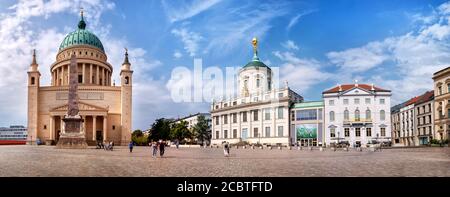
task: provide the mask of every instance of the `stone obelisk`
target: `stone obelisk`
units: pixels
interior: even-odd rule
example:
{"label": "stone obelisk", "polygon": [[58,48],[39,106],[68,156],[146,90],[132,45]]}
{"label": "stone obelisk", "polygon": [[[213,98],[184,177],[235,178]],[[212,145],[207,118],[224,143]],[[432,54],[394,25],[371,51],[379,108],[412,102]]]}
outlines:
{"label": "stone obelisk", "polygon": [[64,126],[61,133],[57,144],[57,148],[75,148],[79,149],[83,148],[87,148],[87,145],[84,133],[84,129],[82,126],[83,120],[79,114],[78,103],[78,68],[75,54],[72,54],[69,67],[70,68],[69,79],[68,105],[67,114],[63,117]]}

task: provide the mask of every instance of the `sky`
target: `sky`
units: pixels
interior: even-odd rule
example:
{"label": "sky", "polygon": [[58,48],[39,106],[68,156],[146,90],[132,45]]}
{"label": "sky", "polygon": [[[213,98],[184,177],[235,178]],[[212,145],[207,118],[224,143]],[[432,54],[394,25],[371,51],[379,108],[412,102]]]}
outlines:
{"label": "sky", "polygon": [[[68,33],[75,30],[79,19],[79,8],[83,6],[88,29],[96,34],[103,43],[108,59],[114,68],[113,79],[119,84],[119,70],[123,61],[124,47],[128,48],[133,71],[133,129],[147,129],[158,117],[175,118],[209,110],[210,101],[175,103],[171,97],[171,92],[177,84],[171,79],[173,69],[181,66],[192,69],[196,58],[202,59],[204,69],[211,67],[241,67],[251,60],[253,55],[251,41],[254,36],[259,40],[258,53],[261,60],[271,67],[279,67],[281,80],[287,80],[291,88],[308,100],[320,100],[323,91],[334,86],[353,82],[373,84],[392,91],[392,105],[397,104],[432,89],[432,74],[450,65],[450,3],[442,0],[429,1],[421,0],[326,0],[292,1],[250,0],[246,1],[232,0],[198,0],[188,1],[156,0],[18,0],[0,0],[0,7],[0,123],[0,127],[15,124],[27,125],[27,70],[31,62],[31,51],[36,48],[41,78],[41,85],[50,85],[49,67],[55,60],[60,43]],[[193,84],[183,83],[188,86]]]}

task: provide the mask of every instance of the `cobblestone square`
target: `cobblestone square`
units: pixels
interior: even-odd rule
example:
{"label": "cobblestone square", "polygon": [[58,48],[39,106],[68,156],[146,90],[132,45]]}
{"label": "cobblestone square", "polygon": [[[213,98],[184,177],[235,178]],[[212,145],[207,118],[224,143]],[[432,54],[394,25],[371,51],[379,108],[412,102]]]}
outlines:
{"label": "cobblestone square", "polygon": [[0,146],[0,176],[34,176],[42,177],[75,176],[85,176],[89,177],[106,176],[159,176],[196,177],[247,176],[268,177],[291,176],[300,177],[319,176],[349,176],[353,177],[366,176],[450,176],[450,148],[422,148],[400,149],[385,149],[380,152],[371,152],[367,151],[359,152],[352,150],[347,152],[341,150],[334,152],[327,150],[323,152],[316,150],[310,151],[306,150],[268,149],[231,149],[231,157],[224,157],[222,148],[167,148],[164,157],[151,158],[151,151],[150,147],[135,147],[133,153],[129,153],[127,147],[118,147],[113,151],[98,150],[93,147],[83,150],[75,150],[59,149],[49,146],[27,146]]}

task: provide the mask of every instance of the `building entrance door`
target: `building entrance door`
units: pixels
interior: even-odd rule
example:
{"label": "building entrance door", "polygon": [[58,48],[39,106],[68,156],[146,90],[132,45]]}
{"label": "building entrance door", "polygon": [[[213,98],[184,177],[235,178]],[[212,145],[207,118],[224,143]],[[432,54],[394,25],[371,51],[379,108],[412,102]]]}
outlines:
{"label": "building entrance door", "polygon": [[96,131],[96,140],[99,141],[103,141],[103,132],[101,131]]}
{"label": "building entrance door", "polygon": [[317,146],[317,139],[313,138],[303,138],[301,139],[300,140],[300,145],[303,146],[307,147],[312,146]]}

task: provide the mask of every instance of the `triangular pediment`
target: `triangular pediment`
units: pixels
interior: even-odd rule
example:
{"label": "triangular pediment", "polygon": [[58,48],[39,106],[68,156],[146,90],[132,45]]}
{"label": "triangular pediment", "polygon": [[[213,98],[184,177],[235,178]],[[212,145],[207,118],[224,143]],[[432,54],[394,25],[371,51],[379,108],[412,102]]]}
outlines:
{"label": "triangular pediment", "polygon": [[[86,103],[82,102],[78,102],[78,105],[79,111],[108,111],[108,108],[105,108],[101,107]],[[49,111],[67,111],[68,109],[68,104],[64,104],[66,105],[59,106],[52,109]]]}
{"label": "triangular pediment", "polygon": [[341,95],[372,95],[373,93],[369,91],[365,90],[367,89],[360,88],[355,86],[355,87],[352,88],[341,93]]}

